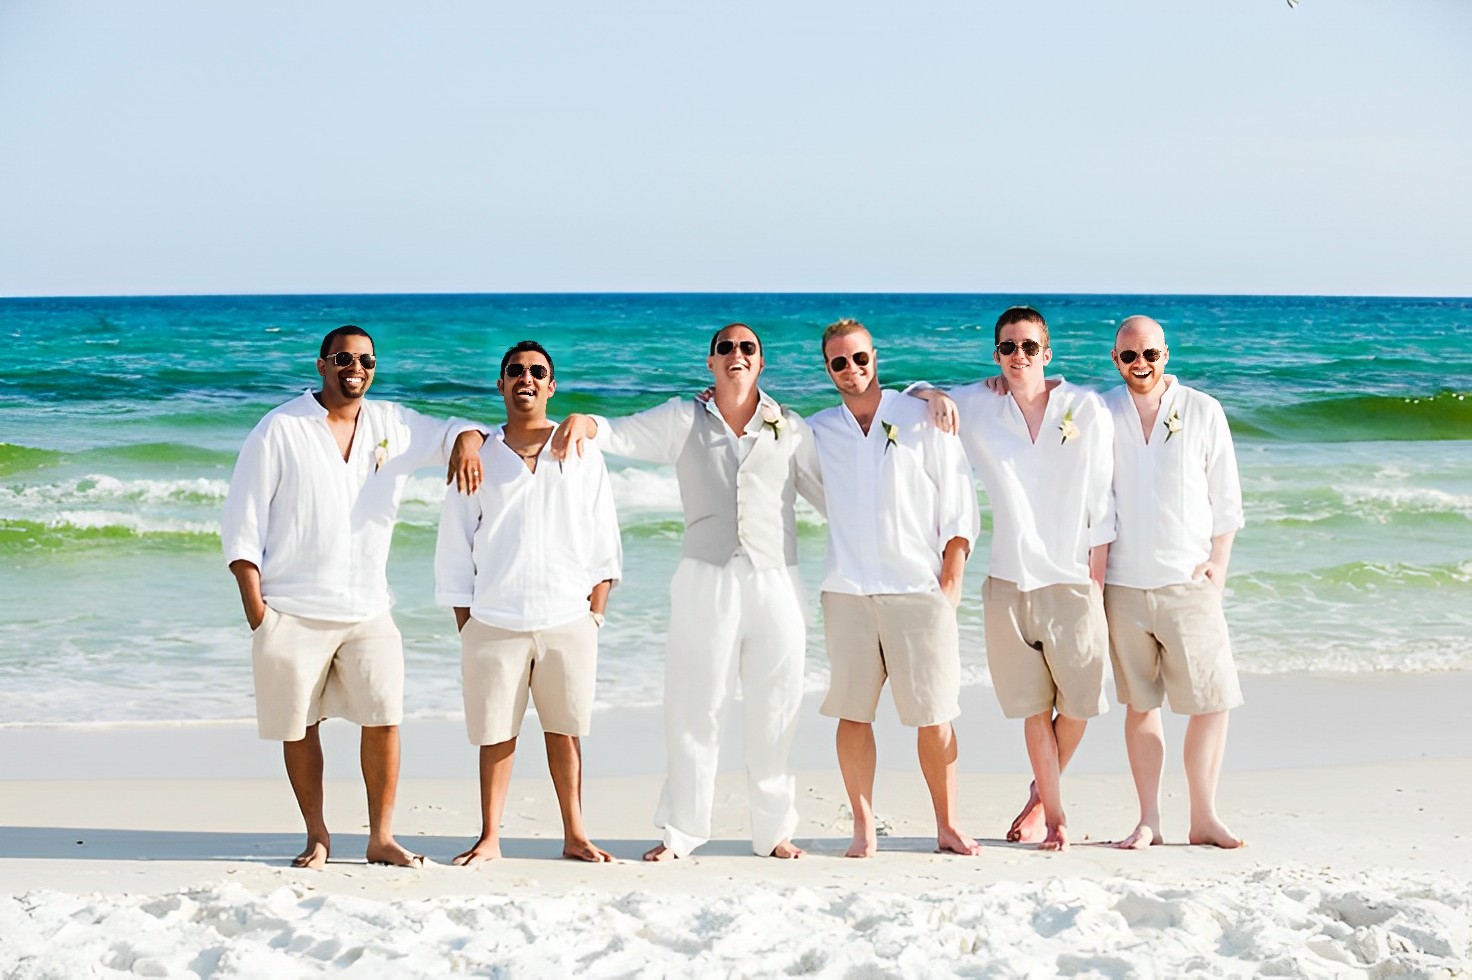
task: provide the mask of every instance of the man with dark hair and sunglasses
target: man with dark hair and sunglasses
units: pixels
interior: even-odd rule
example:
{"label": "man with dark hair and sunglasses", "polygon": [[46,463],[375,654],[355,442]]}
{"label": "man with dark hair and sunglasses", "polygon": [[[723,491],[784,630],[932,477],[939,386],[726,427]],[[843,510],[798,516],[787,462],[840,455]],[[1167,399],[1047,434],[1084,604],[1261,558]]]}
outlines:
{"label": "man with dark hair and sunglasses", "polygon": [[873,857],[878,849],[873,804],[876,758],[873,724],[882,688],[888,680],[900,724],[917,729],[917,752],[936,816],[939,851],[973,856],[982,850],[975,840],[958,830],[955,817],[957,742],[952,722],[959,714],[960,662],[956,616],[966,561],[980,526],[976,492],[965,454],[956,436],[932,427],[923,403],[879,386],[877,351],[869,331],[857,320],[843,319],[828,326],[820,339],[826,369],[843,402],[809,419],[827,480],[828,548],[821,593],[831,682],[820,712],[837,719],[836,750],[855,821],[847,857]]}
{"label": "man with dark hair and sunglasses", "polygon": [[663,841],[643,855],[648,862],[683,857],[709,840],[722,725],[738,685],[744,706],[746,762],[753,851],[760,856],[795,859],[804,853],[790,840],[796,828],[795,779],[787,764],[802,695],[805,640],[804,601],[796,564],[795,499],[798,493],[821,510],[824,503],[816,451],[806,423],[757,386],[764,362],[760,340],[750,326],[734,322],[714,332],[706,364],[714,379],[714,396],[705,402],[683,397],[619,420],[570,415],[554,439],[561,454],[594,437],[605,453],[675,465],[684,515],[683,557],[672,579],[664,703],[668,771],[654,822],[664,830]]}
{"label": "man with dark hair and sunglasses", "polygon": [[1061,774],[1080,742],[1089,719],[1108,710],[1103,688],[1109,646],[1102,596],[1109,545],[1116,535],[1112,498],[1113,424],[1099,396],[1089,389],[1043,376],[1052,355],[1047,324],[1037,310],[1021,305],[1004,311],[995,322],[993,360],[1000,366],[1000,383],[979,382],[950,392],[953,406],[931,390],[915,393],[932,399],[938,417],[958,413],[962,444],[987,493],[993,514],[989,575],[983,584],[985,641],[991,678],[1005,716],[1024,719],[1026,742],[1034,778],[1028,801],[1008,831],[1008,840],[1038,842],[1043,850],[1065,850],[1069,842],[1060,788]]}
{"label": "man with dark hair and sunglasses", "polygon": [[547,403],[557,390],[551,355],[536,341],[521,341],[503,355],[496,385],[504,401],[507,421],[480,449],[486,479],[474,495],[447,495],[442,511],[436,553],[436,600],[452,608],[461,641],[465,718],[470,741],[479,747],[482,836],[453,863],[468,866],[501,857],[499,831],[513,767],[516,744],[529,697],[535,700],[564,829],[563,858],[595,862],[613,859],[589,839],[582,823],[580,738],[589,732],[594,698],[598,635],[610,590],[621,575],[621,542],[611,486],[601,453],[591,444],[582,454],[562,461],[552,457],[548,443],[556,425],[547,417]]}
{"label": "man with dark hair and sunglasses", "polygon": [[392,822],[398,779],[404,672],[402,638],[392,618],[386,563],[399,505],[409,477],[420,467],[444,464],[462,492],[478,487],[483,431],[469,422],[436,420],[392,402],[366,399],[377,369],[373,341],[364,329],[349,324],[330,331],[322,341],[316,367],[323,384],[269,412],[252,430],[236,461],[222,519],[222,546],[236,580],[252,638],[252,661],[259,735],[282,743],[286,770],[307,828],[307,846],[292,862],[295,867],[321,868],[330,856],[330,839],[323,808],[323,757],[318,726],[326,717],[343,717],[361,726],[361,760],[368,801],[369,833],[366,856],[371,863],[419,867],[424,861],[394,840]]}
{"label": "man with dark hair and sunglasses", "polygon": [[1126,745],[1140,805],[1139,824],[1116,847],[1138,850],[1162,842],[1159,793],[1165,752],[1160,706],[1167,697],[1173,711],[1190,716],[1184,740],[1184,766],[1190,795],[1189,843],[1234,848],[1243,844],[1216,815],[1215,798],[1227,735],[1229,710],[1243,703],[1221,602],[1235,533],[1244,525],[1240,484],[1230,430],[1220,402],[1164,373],[1170,357],[1161,325],[1147,316],[1131,316],[1120,324],[1110,357],[1125,383],[1103,396],[1115,422],[1113,483],[1119,534],[1109,553],[1104,597],[1117,695],[1126,708]]}

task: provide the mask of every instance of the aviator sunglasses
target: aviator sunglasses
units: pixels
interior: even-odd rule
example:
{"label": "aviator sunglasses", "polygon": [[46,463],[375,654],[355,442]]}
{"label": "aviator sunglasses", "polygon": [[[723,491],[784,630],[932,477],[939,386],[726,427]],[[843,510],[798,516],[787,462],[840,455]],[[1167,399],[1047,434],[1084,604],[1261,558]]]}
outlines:
{"label": "aviator sunglasses", "polygon": [[[843,372],[848,366],[849,357],[843,356],[836,356],[829,360],[829,367],[832,373],[837,374]],[[870,352],[860,351],[851,355],[854,365],[861,368],[867,366],[870,362]]]}
{"label": "aviator sunglasses", "polygon": [[525,373],[529,373],[535,380],[543,380],[548,377],[549,371],[545,365],[538,364],[526,365],[514,362],[506,365],[503,372],[506,377],[514,379],[520,377]]}
{"label": "aviator sunglasses", "polygon": [[1044,346],[1034,340],[1028,339],[1019,343],[1009,340],[1000,342],[996,346],[996,351],[1003,356],[1011,356],[1020,347],[1026,357],[1036,357]]}
{"label": "aviator sunglasses", "polygon": [[340,368],[351,366],[356,358],[365,370],[374,370],[376,363],[376,355],[369,353],[359,354],[343,351],[325,356],[324,360]]}
{"label": "aviator sunglasses", "polygon": [[741,353],[749,358],[756,355],[758,348],[756,341],[746,340],[737,341],[727,340],[721,340],[715,344],[715,353],[720,356],[726,356],[739,346]]}
{"label": "aviator sunglasses", "polygon": [[1138,352],[1131,350],[1124,350],[1117,353],[1119,362],[1126,365],[1133,363],[1141,355],[1148,363],[1155,363],[1162,357],[1163,351],[1159,349],[1151,348]]}

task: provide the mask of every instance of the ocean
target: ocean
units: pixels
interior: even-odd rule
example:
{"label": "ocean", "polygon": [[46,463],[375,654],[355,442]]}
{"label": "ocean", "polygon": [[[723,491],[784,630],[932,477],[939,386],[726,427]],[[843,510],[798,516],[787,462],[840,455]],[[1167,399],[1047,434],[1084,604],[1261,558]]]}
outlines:
{"label": "ocean", "polygon": [[[704,387],[706,342],[715,326],[741,319],[760,332],[768,355],[763,387],[802,413],[835,403],[816,344],[822,326],[841,316],[858,317],[875,333],[886,387],[923,379],[947,387],[991,374],[991,324],[1000,310],[1019,301],[1036,305],[1050,320],[1055,357],[1049,373],[1103,388],[1119,382],[1107,356],[1116,324],[1126,315],[1146,312],[1166,325],[1174,375],[1223,401],[1237,441],[1248,520],[1234,551],[1227,603],[1238,664],[1245,673],[1456,670],[1472,668],[1472,299],[1019,295],[618,294],[0,299],[0,725],[210,721],[253,717],[248,638],[233,580],[219,552],[219,515],[237,448],[263,413],[318,383],[313,363],[322,334],[345,322],[372,332],[381,359],[371,397],[397,399],[429,413],[498,422],[503,414],[493,385],[500,354],[516,340],[537,339],[553,352],[559,386],[551,411],[625,414]],[[613,462],[626,562],[601,638],[599,704],[628,705],[658,702],[669,579],[680,552],[679,496],[670,468]],[[452,716],[460,711],[458,652],[451,614],[433,603],[432,560],[443,474],[418,476],[403,505],[389,570],[406,643],[409,717]],[[970,565],[961,613],[964,680],[987,684],[978,591],[986,566],[984,539]],[[801,566],[816,612],[825,530],[820,516],[802,513]],[[826,674],[819,623],[808,636],[808,684],[820,687]]]}

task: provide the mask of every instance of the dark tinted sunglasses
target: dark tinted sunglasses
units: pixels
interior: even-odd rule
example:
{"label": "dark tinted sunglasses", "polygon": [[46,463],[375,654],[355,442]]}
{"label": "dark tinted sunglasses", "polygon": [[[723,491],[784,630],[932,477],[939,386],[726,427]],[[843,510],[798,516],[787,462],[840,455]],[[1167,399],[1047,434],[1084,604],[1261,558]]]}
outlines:
{"label": "dark tinted sunglasses", "polygon": [[756,341],[746,340],[736,341],[728,340],[721,340],[715,344],[715,353],[720,356],[726,356],[738,347],[743,355],[750,357],[757,355],[758,347]]}
{"label": "dark tinted sunglasses", "polygon": [[324,360],[340,368],[350,367],[356,359],[365,370],[373,370],[376,365],[376,358],[374,354],[368,353],[356,355],[350,352],[342,351],[325,356]]}
{"label": "dark tinted sunglasses", "polygon": [[544,380],[549,376],[549,370],[545,365],[537,364],[527,365],[517,362],[506,364],[503,372],[506,377],[514,379],[520,377],[525,373],[529,373],[535,380]]}
{"label": "dark tinted sunglasses", "polygon": [[1019,347],[1026,356],[1031,357],[1037,356],[1044,346],[1031,339],[1017,343],[1009,340],[1000,342],[996,346],[996,351],[1003,356],[1009,356],[1015,353]]}
{"label": "dark tinted sunglasses", "polygon": [[1163,355],[1163,350],[1151,348],[1138,353],[1133,350],[1127,350],[1119,351],[1117,355],[1119,362],[1127,365],[1134,362],[1141,355],[1148,363],[1156,363]]}
{"label": "dark tinted sunglasses", "polygon": [[[843,356],[837,356],[829,360],[829,369],[835,374],[843,372],[848,366],[849,357]],[[863,351],[859,351],[851,355],[854,365],[861,368],[867,366],[870,362],[870,353]]]}

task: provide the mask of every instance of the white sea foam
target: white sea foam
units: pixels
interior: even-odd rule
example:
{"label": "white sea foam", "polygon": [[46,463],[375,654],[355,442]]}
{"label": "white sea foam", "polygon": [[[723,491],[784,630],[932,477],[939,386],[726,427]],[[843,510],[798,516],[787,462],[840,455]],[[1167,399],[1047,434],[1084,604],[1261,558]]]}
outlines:
{"label": "white sea foam", "polygon": [[1434,487],[1398,486],[1390,483],[1339,488],[1345,506],[1362,518],[1384,524],[1396,514],[1458,514],[1472,520],[1472,495],[1450,493]]}
{"label": "white sea foam", "polygon": [[1181,886],[1122,879],[1059,879],[944,888],[920,895],[839,889],[736,887],[714,896],[580,891],[561,896],[529,892],[393,902],[283,887],[265,895],[231,884],[149,896],[73,896],[43,890],[0,899],[0,974],[16,978],[111,975],[303,977],[325,975],[432,977],[459,974],[526,977],[609,976],[879,977],[1008,976],[1452,977],[1465,976],[1472,953],[1472,916],[1465,881],[1388,872],[1349,876],[1289,867]]}
{"label": "white sea foam", "polygon": [[44,484],[3,487],[4,500],[32,507],[49,507],[86,504],[126,502],[137,504],[166,504],[207,502],[213,504],[223,504],[228,488],[228,481],[202,478],[170,480],[132,479],[126,480],[103,474],[89,474],[79,478]]}

